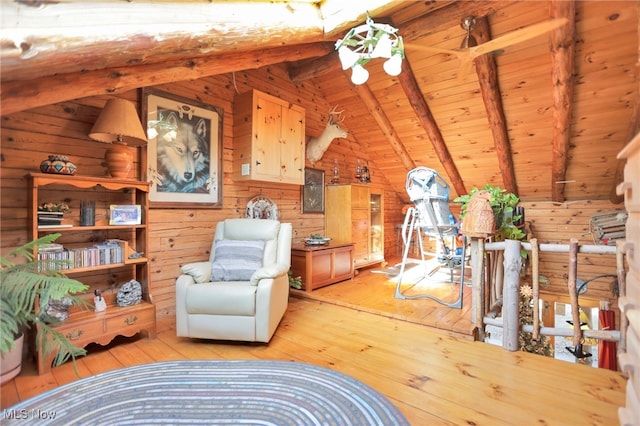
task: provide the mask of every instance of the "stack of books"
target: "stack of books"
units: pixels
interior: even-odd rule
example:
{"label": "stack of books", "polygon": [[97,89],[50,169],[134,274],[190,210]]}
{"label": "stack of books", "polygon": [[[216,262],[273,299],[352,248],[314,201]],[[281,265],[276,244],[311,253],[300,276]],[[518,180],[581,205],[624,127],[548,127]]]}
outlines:
{"label": "stack of books", "polygon": [[42,266],[43,270],[56,270],[86,268],[104,265],[124,263],[125,249],[125,242],[120,240],[108,240],[90,247],[75,248],[68,249],[59,244],[51,244],[38,247],[38,260],[49,260],[49,262],[44,262]]}
{"label": "stack of books", "polygon": [[63,212],[59,212],[37,211],[37,222],[39,227],[46,226],[56,227],[61,226],[64,214]]}

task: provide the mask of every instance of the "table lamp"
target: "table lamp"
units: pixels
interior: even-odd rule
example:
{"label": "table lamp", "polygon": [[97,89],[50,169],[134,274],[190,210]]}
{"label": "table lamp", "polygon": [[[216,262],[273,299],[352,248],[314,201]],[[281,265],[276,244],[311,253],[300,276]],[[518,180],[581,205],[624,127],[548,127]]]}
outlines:
{"label": "table lamp", "polygon": [[131,170],[133,162],[133,156],[129,146],[137,147],[147,143],[146,135],[133,103],[124,99],[114,98],[108,100],[89,134],[90,139],[112,144],[105,154],[105,159],[110,175],[115,178],[126,178]]}

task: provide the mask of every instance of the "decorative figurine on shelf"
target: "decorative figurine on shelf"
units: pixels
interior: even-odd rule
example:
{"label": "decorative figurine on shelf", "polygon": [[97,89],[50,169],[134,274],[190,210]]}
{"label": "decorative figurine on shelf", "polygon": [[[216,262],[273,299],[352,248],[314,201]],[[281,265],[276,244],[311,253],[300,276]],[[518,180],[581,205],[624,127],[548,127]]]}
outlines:
{"label": "decorative figurine on shelf", "polygon": [[121,307],[126,306],[131,306],[136,304],[141,303],[142,295],[142,288],[140,283],[134,279],[132,279],[121,286],[117,293],[116,301],[117,305]]}
{"label": "decorative figurine on shelf", "polygon": [[48,301],[42,309],[41,313],[41,317],[45,323],[52,323],[65,321],[69,316],[69,308],[72,304],[72,300],[67,297],[63,297],[62,299],[49,299]]}
{"label": "decorative figurine on shelf", "polygon": [[76,172],[76,166],[70,161],[68,157],[60,155],[49,155],[47,160],[43,161],[40,166],[40,170],[44,173],[58,174],[69,175],[74,175]]}
{"label": "decorative figurine on shelf", "polygon": [[101,312],[106,310],[107,306],[106,307],[106,302],[104,298],[101,294],[101,290],[97,289],[95,289],[94,294],[94,300],[95,312]]}
{"label": "decorative figurine on shelf", "polygon": [[144,253],[145,252],[132,252],[128,257],[128,259],[138,259],[142,257]]}

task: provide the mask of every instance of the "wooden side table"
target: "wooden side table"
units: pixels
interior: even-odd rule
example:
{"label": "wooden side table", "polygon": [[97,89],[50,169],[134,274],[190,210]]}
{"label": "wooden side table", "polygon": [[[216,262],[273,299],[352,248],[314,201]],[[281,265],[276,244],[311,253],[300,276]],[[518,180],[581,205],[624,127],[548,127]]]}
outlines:
{"label": "wooden side table", "polygon": [[353,278],[354,274],[354,244],[350,243],[344,244],[313,245],[297,244],[292,244],[291,265],[292,274],[294,277],[301,276],[304,291],[310,292],[315,289]]}

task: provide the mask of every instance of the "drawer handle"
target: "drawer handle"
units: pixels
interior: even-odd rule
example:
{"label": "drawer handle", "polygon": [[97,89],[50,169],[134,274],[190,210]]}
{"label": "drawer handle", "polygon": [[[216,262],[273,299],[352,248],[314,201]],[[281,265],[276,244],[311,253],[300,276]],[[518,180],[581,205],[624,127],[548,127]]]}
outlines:
{"label": "drawer handle", "polygon": [[70,332],[66,334],[66,338],[69,340],[75,340],[79,339],[82,334],[84,333],[83,330],[75,330],[72,332]]}
{"label": "drawer handle", "polygon": [[138,319],[137,316],[133,315],[133,316],[128,317],[124,319],[124,321],[127,325],[131,325],[135,323],[137,320]]}

